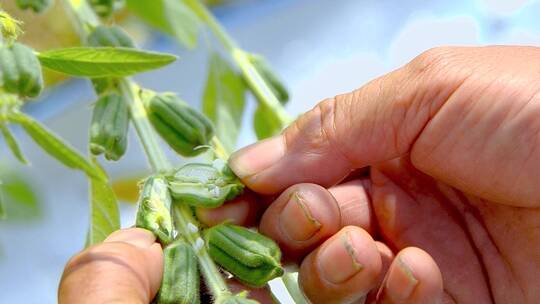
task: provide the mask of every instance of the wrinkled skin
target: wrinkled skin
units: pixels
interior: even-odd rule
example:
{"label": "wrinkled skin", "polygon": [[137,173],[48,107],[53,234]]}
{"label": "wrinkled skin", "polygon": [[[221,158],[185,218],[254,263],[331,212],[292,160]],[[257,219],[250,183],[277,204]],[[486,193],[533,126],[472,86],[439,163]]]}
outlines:
{"label": "wrinkled skin", "polygon": [[[540,49],[531,47],[485,47],[481,48],[437,48],[424,53],[402,68],[375,80],[355,91],[326,100],[301,117],[279,136],[240,150],[231,157],[230,166],[253,192],[214,210],[198,210],[199,219],[211,224],[227,218],[238,224],[254,224],[260,219],[259,230],[280,244],[287,262],[299,263],[301,288],[313,303],[515,303],[536,303],[540,295],[538,280],[540,273],[540,118],[539,79]],[[90,284],[70,284],[64,279],[59,295],[85,291]],[[74,274],[69,263],[65,271]]]}
{"label": "wrinkled skin", "polygon": [[[367,270],[384,275],[386,271],[375,259],[366,262],[365,269],[341,283],[337,290],[323,278],[319,249],[329,235],[339,236],[341,227],[351,225],[362,228],[383,244],[367,241],[357,244],[356,253],[367,254],[374,243],[378,246],[382,260],[401,254],[421,265],[408,265],[412,272],[423,267],[425,278],[418,278],[412,294],[401,302],[408,303],[434,303],[438,296],[450,303],[534,303],[539,299],[540,251],[540,121],[539,75],[540,49],[523,47],[491,47],[487,48],[440,48],[426,52],[401,69],[375,80],[356,91],[324,101],[286,130],[283,135],[240,151],[232,157],[231,167],[252,190],[266,194],[276,194],[291,186],[301,192],[306,182],[332,187],[353,169],[371,166],[369,173],[357,179],[348,191],[361,193],[355,197],[341,191],[336,203],[341,211],[342,221],[321,219],[334,226],[320,239],[306,247],[284,239],[282,230],[272,228],[281,225],[297,234],[300,229],[285,222],[299,223],[298,213],[281,220],[271,205],[262,218],[261,231],[281,241],[286,251],[302,260],[301,275],[304,290],[315,303],[346,302],[360,299],[367,293],[380,290],[379,282],[362,272]],[[390,298],[382,287],[378,302],[401,303]],[[430,256],[409,251],[411,246],[423,249]],[[442,291],[437,285],[439,270],[442,275]],[[364,214],[352,215],[353,208],[365,210]],[[323,208],[314,202],[312,214]],[[339,260],[337,253],[329,258]],[[367,276],[356,281],[356,276]]]}

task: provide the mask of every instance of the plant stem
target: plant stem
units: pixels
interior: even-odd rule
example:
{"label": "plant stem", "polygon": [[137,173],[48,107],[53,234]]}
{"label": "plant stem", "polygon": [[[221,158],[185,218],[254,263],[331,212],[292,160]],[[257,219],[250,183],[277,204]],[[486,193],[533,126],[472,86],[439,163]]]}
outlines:
{"label": "plant stem", "polygon": [[214,136],[211,141],[211,144],[213,148],[213,151],[216,157],[222,159],[226,161],[228,159],[229,155],[228,151],[227,150],[217,136]]}
{"label": "plant stem", "polygon": [[99,19],[92,10],[87,3],[86,0],[64,0],[63,2],[65,10],[71,19],[80,38],[84,43],[90,29],[96,26],[100,23]]}
{"label": "plant stem", "polygon": [[[289,125],[292,121],[291,117],[286,111],[268,85],[251,62],[248,56],[249,54],[240,48],[236,42],[226,31],[207,8],[200,0],[184,0],[185,3],[203,20],[225,48],[242,73],[248,84],[259,101],[276,114],[282,127]],[[308,302],[301,292],[296,279],[292,273],[286,272],[282,277],[283,282],[290,295],[297,304],[303,304]],[[228,155],[225,149],[221,149],[222,146],[216,136],[212,141],[212,143],[216,151],[216,156],[227,160]],[[220,156],[217,151],[221,151],[225,153]]]}
{"label": "plant stem", "polygon": [[173,212],[175,219],[175,223],[176,227],[187,242],[191,244],[195,252],[199,259],[199,264],[202,274],[206,278],[205,283],[215,297],[218,298],[230,294],[230,293],[226,284],[222,278],[222,275],[219,270],[211,259],[206,249],[205,242],[200,236],[198,223],[194,217],[189,206],[180,203],[174,205]]}
{"label": "plant stem", "polygon": [[[200,236],[199,230],[199,226],[192,214],[189,206],[180,204],[174,207],[174,212],[176,219],[177,227],[197,254],[199,264],[206,283],[216,298],[219,298],[230,293],[221,273],[205,249],[204,242]],[[131,117],[142,145],[152,167],[156,173],[169,172],[172,168],[160,147],[155,133],[148,119],[147,114],[139,94],[134,94],[134,89],[136,85],[128,79],[122,79],[120,83],[120,89],[123,95],[128,97]],[[64,0],[67,10],[75,17],[77,25],[82,27],[85,33],[81,33],[81,38],[85,38],[89,30],[99,24],[99,20],[95,14],[90,9],[85,0]]]}
{"label": "plant stem", "polygon": [[289,294],[296,304],[306,304],[308,303],[304,296],[299,287],[297,278],[292,272],[286,271],[281,278]]}
{"label": "plant stem", "polygon": [[160,147],[158,140],[149,121],[142,101],[139,94],[134,94],[133,90],[133,86],[130,81],[126,79],[122,79],[120,82],[120,88],[122,95],[127,97],[131,115],[131,119],[136,129],[139,138],[144,149],[145,153],[154,171],[158,173],[164,173],[170,170],[170,164]]}
{"label": "plant stem", "polygon": [[248,58],[248,54],[238,46],[238,45],[209,11],[199,0],[185,0],[185,3],[207,24],[210,29],[223,45],[240,70],[259,101],[266,107],[273,111],[277,116],[282,126],[288,125],[293,120],[285,110],[275,95]]}

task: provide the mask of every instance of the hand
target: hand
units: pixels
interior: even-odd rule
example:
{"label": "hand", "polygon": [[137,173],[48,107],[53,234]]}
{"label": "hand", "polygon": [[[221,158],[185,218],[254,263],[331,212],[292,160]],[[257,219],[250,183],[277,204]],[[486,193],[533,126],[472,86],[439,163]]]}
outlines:
{"label": "hand", "polygon": [[[103,243],[90,247],[73,257],[66,265],[59,287],[58,300],[59,304],[112,303],[146,304],[150,303],[157,293],[161,283],[163,268],[163,253],[160,245],[153,234],[146,230],[138,228],[131,228],[117,231],[110,235]],[[228,279],[227,283],[231,291],[236,292],[248,290],[251,298],[257,300],[261,303],[273,303],[268,290],[264,289],[252,290],[243,286],[239,282]]]}
{"label": "hand", "polygon": [[[300,283],[306,295],[315,303],[415,303],[536,303],[540,295],[540,151],[540,49],[532,47],[485,47],[481,48],[437,48],[424,53],[402,68],[369,83],[356,91],[326,100],[301,117],[280,135],[240,150],[231,157],[230,166],[251,190],[261,194],[278,196],[261,215],[260,231],[276,240],[282,248],[286,259],[300,264]],[[198,210],[199,217],[210,224],[228,217],[239,223],[254,222],[263,205],[255,199],[244,197],[215,210]]]}
{"label": "hand", "polygon": [[60,284],[58,296],[58,303],[76,303],[80,304],[89,303],[134,303],[147,304],[153,299],[159,288],[163,269],[163,254],[160,244],[155,242],[155,237],[151,232],[138,228],[119,230],[110,235],[103,243],[90,247],[72,258],[66,265]]}

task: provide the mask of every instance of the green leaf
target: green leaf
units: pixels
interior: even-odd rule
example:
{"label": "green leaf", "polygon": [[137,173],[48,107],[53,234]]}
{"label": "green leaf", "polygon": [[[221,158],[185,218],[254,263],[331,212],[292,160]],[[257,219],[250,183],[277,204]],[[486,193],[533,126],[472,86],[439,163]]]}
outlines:
{"label": "green leaf", "polygon": [[214,122],[217,136],[223,143],[227,150],[232,151],[235,147],[237,139],[240,129],[245,106],[245,85],[243,80],[232,68],[229,63],[217,54],[213,54],[210,59],[210,64],[206,86],[203,99],[203,112]]}
{"label": "green leaf", "polygon": [[23,221],[34,220],[40,217],[42,213],[40,200],[27,177],[15,171],[1,167],[0,180],[1,178],[0,187],[0,203],[2,211],[4,218],[7,214],[7,221]]}
{"label": "green leaf", "polygon": [[129,10],[150,25],[174,37],[187,48],[191,49],[195,47],[197,42],[198,33],[202,25],[200,20],[194,12],[185,4],[183,0],[158,0],[152,1],[128,0],[127,5]]}
{"label": "green leaf", "polygon": [[254,128],[256,135],[259,140],[270,137],[277,134],[282,130],[282,126],[278,116],[272,110],[265,106],[261,104],[259,104],[254,114],[253,121]]}
{"label": "green leaf", "polygon": [[[89,230],[88,230],[86,246],[90,246],[101,242],[109,235],[120,228],[120,219],[117,201],[116,197],[112,188],[107,181],[91,178],[89,179],[90,189],[90,204],[91,214]],[[99,169],[99,164],[94,159],[94,166]],[[106,173],[100,172],[104,175]]]}
{"label": "green leaf", "polygon": [[68,167],[75,169],[81,170],[91,177],[103,180],[105,177],[101,171],[83,156],[67,143],[31,117],[21,113],[10,113],[7,118],[21,125],[29,136],[47,153]]}
{"label": "green leaf", "polygon": [[28,162],[22,152],[16,139],[11,132],[7,126],[3,124],[0,124],[0,131],[2,134],[7,145],[11,151],[14,156],[23,164],[28,164]]}
{"label": "green leaf", "polygon": [[159,30],[172,35],[172,31],[169,26],[168,21],[164,17],[164,9],[163,0],[146,1],[136,0],[127,0],[126,4],[128,9],[135,15],[140,18],[151,26],[156,28]]}
{"label": "green leaf", "polygon": [[166,19],[174,37],[187,48],[192,49],[197,45],[198,34],[201,24],[196,14],[182,1],[174,0],[163,0],[165,19]]}
{"label": "green leaf", "polygon": [[175,61],[177,57],[169,54],[159,53],[119,47],[76,47],[52,50],[38,54],[38,57],[44,67],[59,72],[74,76],[94,78],[103,77],[124,77],[151,70],[159,68],[169,64]]}

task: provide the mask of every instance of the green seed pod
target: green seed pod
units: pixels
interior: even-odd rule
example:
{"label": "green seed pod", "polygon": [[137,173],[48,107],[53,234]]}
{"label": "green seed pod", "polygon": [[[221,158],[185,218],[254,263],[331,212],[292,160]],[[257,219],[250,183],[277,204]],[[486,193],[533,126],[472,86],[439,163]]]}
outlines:
{"label": "green seed pod", "polygon": [[[88,37],[87,40],[88,45],[95,47],[124,47],[131,48],[135,47],[132,38],[122,28],[114,25],[110,26],[98,25],[91,33]],[[94,89],[98,95],[106,94],[106,93],[117,89],[117,80],[112,78],[95,78],[91,79]]]}
{"label": "green seed pod", "polygon": [[283,84],[281,80],[272,69],[264,57],[254,54],[249,54],[248,57],[250,61],[255,68],[259,73],[263,79],[269,86],[271,90],[279,101],[283,104],[287,103],[289,99],[289,94],[287,88]]}
{"label": "green seed pod", "polygon": [[23,97],[37,97],[44,88],[41,65],[33,50],[19,43],[14,43],[10,46],[6,45],[0,46],[0,87],[9,93],[17,94]]}
{"label": "green seed pod", "polygon": [[109,17],[110,16],[115,12],[121,9],[125,5],[125,1],[123,0],[89,0],[89,3],[92,8],[97,15],[103,18]]}
{"label": "green seed pod", "polygon": [[119,94],[109,94],[99,98],[95,105],[93,112],[90,128],[90,151],[95,155],[103,154],[107,160],[117,160],[121,158],[125,152],[127,147],[127,139],[129,123],[129,109],[125,100]]}
{"label": "green seed pod", "polygon": [[87,38],[88,45],[95,47],[124,47],[131,48],[135,47],[133,41],[127,32],[125,32],[122,28],[115,25],[110,26],[98,25]]}
{"label": "green seed pod", "polygon": [[173,149],[178,153],[186,157],[198,155],[206,149],[200,149],[200,146],[208,145],[213,136],[214,132],[213,127],[209,119],[192,108],[174,94],[168,93],[163,94],[157,94],[146,102],[146,106],[149,118],[155,129],[160,135],[169,145]]}
{"label": "green seed pod", "polygon": [[200,303],[200,294],[199,289],[200,281],[196,256],[191,247],[184,240],[178,240],[165,247],[163,254],[164,256],[164,270],[160,289],[155,300],[157,304],[196,304]]}
{"label": "green seed pod", "polygon": [[258,233],[244,227],[227,224],[221,224],[205,230],[204,236],[207,244],[209,254],[213,260],[236,277],[240,281],[249,286],[258,287],[262,287],[270,280],[283,274],[283,269],[280,264],[281,254],[280,250],[276,243],[270,239]]}
{"label": "green seed pod", "polygon": [[36,13],[40,13],[42,12],[48,8],[53,4],[53,0],[16,0],[16,4],[19,8],[24,10],[29,9],[33,10]]}
{"label": "green seed pod", "polygon": [[173,198],[178,201],[197,207],[215,208],[221,205],[226,201],[231,199],[242,193],[244,186],[225,163],[221,160],[216,160],[213,164],[195,163],[189,163],[178,169],[173,176],[169,178],[169,184]]}
{"label": "green seed pod", "polygon": [[145,182],[139,199],[136,223],[136,227],[143,228],[153,232],[162,244],[169,244],[173,239],[173,224],[170,211],[171,205],[171,198],[166,180],[162,177],[150,177]]}

